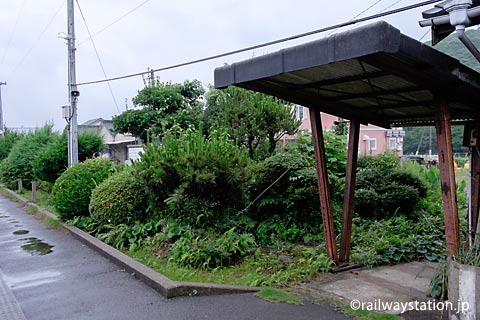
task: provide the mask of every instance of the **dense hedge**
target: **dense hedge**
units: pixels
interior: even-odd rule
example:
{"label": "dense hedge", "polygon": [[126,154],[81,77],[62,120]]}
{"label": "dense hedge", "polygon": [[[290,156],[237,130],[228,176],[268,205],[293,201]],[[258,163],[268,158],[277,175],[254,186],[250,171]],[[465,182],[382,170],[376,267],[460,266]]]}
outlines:
{"label": "dense hedge", "polygon": [[130,224],[135,221],[145,222],[146,218],[147,198],[142,185],[137,178],[132,168],[127,168],[114,174],[101,183],[93,190],[89,208],[91,216],[97,221],[101,223],[108,223],[113,225],[124,224]]}
{"label": "dense hedge", "polygon": [[115,164],[107,160],[97,159],[92,159],[75,165],[67,169],[56,181],[52,191],[52,204],[58,214],[64,219],[70,219],[76,216],[85,216],[89,214],[88,210],[92,191],[96,186],[107,178],[116,171]]}

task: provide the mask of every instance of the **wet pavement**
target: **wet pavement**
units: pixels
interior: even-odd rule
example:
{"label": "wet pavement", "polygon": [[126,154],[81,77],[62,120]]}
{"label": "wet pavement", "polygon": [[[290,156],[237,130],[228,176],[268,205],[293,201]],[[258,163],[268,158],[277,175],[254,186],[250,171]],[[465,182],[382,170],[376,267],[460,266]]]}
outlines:
{"label": "wet pavement", "polygon": [[322,301],[306,300],[302,306],[269,303],[251,294],[244,294],[166,299],[155,291],[71,236],[49,227],[22,210],[18,204],[0,195],[0,319],[58,320],[71,319],[220,319],[273,319],[277,320],[304,319],[349,319],[328,304]]}

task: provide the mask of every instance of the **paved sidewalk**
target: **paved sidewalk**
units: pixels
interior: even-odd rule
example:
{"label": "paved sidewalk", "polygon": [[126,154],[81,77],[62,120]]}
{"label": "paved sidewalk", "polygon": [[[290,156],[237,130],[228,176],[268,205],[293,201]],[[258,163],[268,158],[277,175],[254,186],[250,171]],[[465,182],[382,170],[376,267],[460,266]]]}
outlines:
{"label": "paved sidewalk", "polygon": [[[322,274],[317,281],[300,286],[312,295],[333,297],[353,306],[358,307],[362,305],[367,309],[373,306],[376,310],[398,315],[406,319],[447,319],[447,312],[409,310],[404,313],[395,308],[397,302],[409,307],[414,305],[418,300],[418,305],[428,306],[428,301],[434,302],[436,301],[428,296],[430,281],[433,277],[438,266],[437,264],[428,262],[414,262],[410,263],[372,268],[365,268],[334,274]],[[382,305],[394,306],[391,310],[381,309]]]}
{"label": "paved sidewalk", "polygon": [[18,204],[0,195],[0,319],[22,319],[22,312],[26,319],[33,320],[98,319],[137,319],[167,319],[171,320],[182,319],[231,319],[300,320],[321,319],[337,320],[349,318],[322,301],[309,302],[299,306],[284,304],[273,304],[256,297],[254,293],[167,299],[122,269],[71,236],[51,228],[23,211]]}

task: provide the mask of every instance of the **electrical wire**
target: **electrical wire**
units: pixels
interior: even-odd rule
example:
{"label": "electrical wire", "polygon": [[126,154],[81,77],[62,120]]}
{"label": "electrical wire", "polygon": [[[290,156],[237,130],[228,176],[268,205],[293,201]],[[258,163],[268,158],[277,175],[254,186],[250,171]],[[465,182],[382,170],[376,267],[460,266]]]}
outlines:
{"label": "electrical wire", "polygon": [[[99,63],[105,78],[106,79],[108,79],[106,72],[104,67],[97,49],[89,28],[85,17],[81,8],[78,0],[76,0],[77,5],[82,18],[85,25],[85,27],[88,33],[93,47]],[[107,84],[112,97],[118,112],[120,113],[120,109],[112,89],[111,85],[109,81],[107,81]]]}
{"label": "electrical wire", "polygon": [[[356,19],[366,12],[370,10],[372,8],[384,0],[378,0],[376,1],[365,9],[356,15],[351,19],[349,21],[355,20]],[[332,30],[327,36],[332,34],[336,32],[339,29],[334,29],[336,30]]]}
{"label": "electrical wire", "polygon": [[12,69],[12,71],[7,78],[11,78],[11,77],[16,71],[24,62],[25,61],[36,46],[46,32],[54,21],[57,16],[62,8],[63,8],[65,4],[66,3],[62,0],[61,4],[50,20],[37,38],[34,42],[32,46],[28,49],[26,53],[21,59],[17,65]]}
{"label": "electrical wire", "polygon": [[[150,1],[151,0],[146,0],[144,1],[115,20],[106,26],[101,29],[90,36],[90,39],[96,36],[103,32],[107,29],[123,19],[141,7]],[[77,44],[77,46],[81,46],[81,45],[89,40],[89,39],[84,39]]]}
{"label": "electrical wire", "polygon": [[[403,1],[404,0],[398,0],[393,3],[389,5],[383,9],[379,11],[378,12],[378,13],[382,13],[389,9],[393,7],[397,4]],[[364,10],[359,14],[352,19],[354,19],[356,18],[370,9],[380,2],[382,0],[378,1],[373,4],[366,9]],[[337,30],[335,30],[331,32],[330,31],[329,35],[335,32]],[[348,30],[354,29],[353,28],[354,26],[351,26]]]}
{"label": "electrical wire", "polygon": [[156,69],[120,76],[108,79],[91,81],[76,84],[79,86],[96,84],[105,82],[125,79],[143,75],[152,72],[158,72],[195,64],[224,57],[273,45],[289,41],[332,30],[351,25],[394,14],[406,11],[439,2],[443,0],[429,0],[426,1],[381,13],[358,19],[315,30],[308,32],[256,45],[223,53],[207,57],[189,61]]}
{"label": "electrical wire", "polygon": [[12,41],[18,25],[19,19],[20,21],[21,14],[23,10],[26,0],[22,0],[24,1],[21,4],[21,6],[14,24],[14,26],[9,38],[2,57],[0,64],[3,64],[6,57]]}
{"label": "electrical wire", "polygon": [[420,42],[430,33],[430,30],[427,30],[423,35],[422,37],[417,40]]}
{"label": "electrical wire", "polygon": [[381,10],[380,13],[383,12],[384,12],[389,9],[393,7],[404,0],[398,0],[396,1],[390,5]]}

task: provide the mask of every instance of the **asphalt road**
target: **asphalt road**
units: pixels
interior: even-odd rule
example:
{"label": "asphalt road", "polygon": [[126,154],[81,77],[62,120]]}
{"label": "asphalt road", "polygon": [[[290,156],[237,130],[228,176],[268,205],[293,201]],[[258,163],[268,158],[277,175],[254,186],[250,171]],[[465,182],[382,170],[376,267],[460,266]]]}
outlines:
{"label": "asphalt road", "polygon": [[307,303],[301,306],[269,303],[251,294],[242,294],[204,297],[192,297],[165,299],[158,293],[97,253],[70,236],[47,226],[19,208],[17,204],[0,195],[0,290],[0,314],[9,320],[26,318],[30,320],[101,319],[132,319],[136,320],[149,319],[268,319],[276,320],[311,319],[348,319],[344,315],[336,311],[329,305],[321,302]]}

